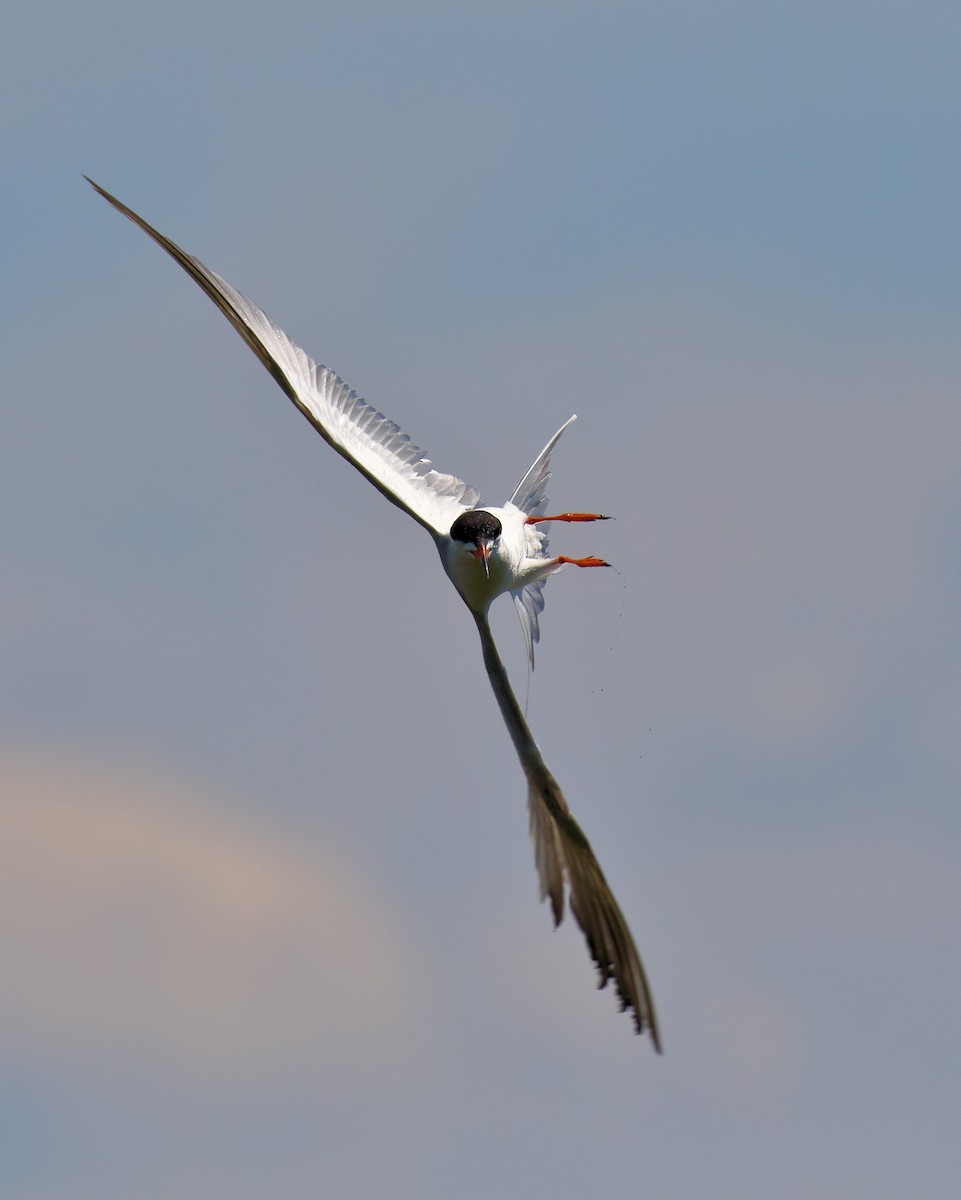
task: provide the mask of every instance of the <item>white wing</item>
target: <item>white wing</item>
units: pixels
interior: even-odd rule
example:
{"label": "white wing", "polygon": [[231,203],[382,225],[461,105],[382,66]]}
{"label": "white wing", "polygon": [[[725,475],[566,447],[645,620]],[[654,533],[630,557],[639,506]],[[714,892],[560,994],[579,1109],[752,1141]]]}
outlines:
{"label": "white wing", "polygon": [[551,477],[550,460],[552,450],[563,433],[576,419],[576,413],[568,419],[552,437],[518,485],[509,501],[530,516],[537,516],[545,511],[547,502],[546,487]]}
{"label": "white wing", "polygon": [[[547,505],[546,487],[551,477],[550,458],[552,450],[563,433],[576,418],[575,413],[552,437],[518,485],[509,501],[529,516],[536,516],[545,512]],[[546,580],[540,580],[521,588],[513,589],[511,593],[524,635],[530,670],[534,665],[534,646],[539,640],[539,615],[544,608],[543,588]],[[540,551],[546,558],[547,534],[540,533],[541,542]]]}
{"label": "white wing", "polygon": [[586,837],[571,814],[562,791],[544,761],[514,695],[484,614],[473,613],[480,635],[489,680],[528,781],[529,819],[542,900],[549,897],[555,925],[563,919],[565,890],[569,892],[570,908],[585,936],[592,957],[598,969],[600,988],[613,979],[623,1010],[631,1010],[637,1034],[649,1030],[655,1049],[661,1050],[658,1028],[650,989],[632,934]]}
{"label": "white wing", "polygon": [[364,401],[328,368],[316,363],[251,301],[94,182],[87,179],[99,194],[158,243],[195,281],[223,313],[295,405],[307,417],[322,437],[390,500],[433,533],[447,534],[455,518],[478,503],[479,493],[458,478],[434,470],[423,453],[396,424]]}

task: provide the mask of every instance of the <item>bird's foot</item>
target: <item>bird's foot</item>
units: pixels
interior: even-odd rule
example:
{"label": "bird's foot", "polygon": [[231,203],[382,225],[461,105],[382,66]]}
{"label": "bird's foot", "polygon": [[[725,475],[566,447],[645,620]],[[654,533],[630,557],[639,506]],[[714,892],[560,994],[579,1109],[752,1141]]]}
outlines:
{"label": "bird's foot", "polygon": [[585,522],[610,519],[608,516],[595,513],[577,513],[570,512],[566,513],[539,517],[531,516],[527,517],[526,524],[532,524],[545,523],[553,521],[572,522]]}
{"label": "bird's foot", "polygon": [[581,567],[610,567],[610,564],[599,558],[591,556],[580,558],[572,558],[565,556],[558,556],[554,561],[558,564],[569,564]]}

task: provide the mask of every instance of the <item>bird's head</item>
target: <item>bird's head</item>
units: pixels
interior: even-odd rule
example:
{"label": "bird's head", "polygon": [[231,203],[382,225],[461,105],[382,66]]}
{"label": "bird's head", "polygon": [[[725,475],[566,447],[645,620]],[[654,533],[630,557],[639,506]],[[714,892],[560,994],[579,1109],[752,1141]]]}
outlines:
{"label": "bird's head", "polygon": [[465,551],[482,563],[486,574],[489,574],[488,561],[492,546],[501,534],[502,525],[499,519],[489,512],[477,509],[464,512],[453,523],[450,530],[450,536],[453,541],[463,546]]}

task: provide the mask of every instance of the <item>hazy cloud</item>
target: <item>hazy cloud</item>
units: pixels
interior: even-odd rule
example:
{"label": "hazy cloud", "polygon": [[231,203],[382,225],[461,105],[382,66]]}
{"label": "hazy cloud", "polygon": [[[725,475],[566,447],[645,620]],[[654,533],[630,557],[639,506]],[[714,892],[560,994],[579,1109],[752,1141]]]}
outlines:
{"label": "hazy cloud", "polygon": [[358,865],[331,846],[314,845],[248,824],[202,790],[144,771],[114,769],[64,757],[31,760],[5,755],[0,760],[0,892],[0,953],[5,965],[0,990],[4,1015],[2,1039],[8,1053],[114,1068],[145,1065],[160,1073],[242,1075],[322,1063],[325,1071],[380,1069],[412,1052],[422,1034],[424,964],[397,911]]}

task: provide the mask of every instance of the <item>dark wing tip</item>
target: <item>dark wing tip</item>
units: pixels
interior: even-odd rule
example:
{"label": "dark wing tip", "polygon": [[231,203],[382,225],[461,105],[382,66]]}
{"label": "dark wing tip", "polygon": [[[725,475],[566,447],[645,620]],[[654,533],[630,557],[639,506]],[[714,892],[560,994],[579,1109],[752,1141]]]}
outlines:
{"label": "dark wing tip", "polygon": [[125,206],[115,197],[90,177],[84,173],[82,176],[94,189],[97,192],[109,202],[123,212],[128,212]]}
{"label": "dark wing tip", "polygon": [[585,937],[591,957],[598,971],[598,987],[603,988],[613,979],[621,1012],[629,1011],[632,1015],[635,1031],[639,1035],[649,1031],[656,1052],[662,1052],[652,995],[641,960],[628,925],[586,836],[569,811],[554,813],[563,845],[567,879],[570,890],[570,908]]}

